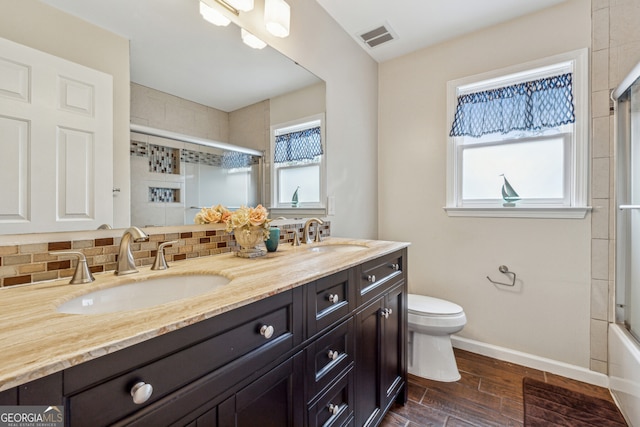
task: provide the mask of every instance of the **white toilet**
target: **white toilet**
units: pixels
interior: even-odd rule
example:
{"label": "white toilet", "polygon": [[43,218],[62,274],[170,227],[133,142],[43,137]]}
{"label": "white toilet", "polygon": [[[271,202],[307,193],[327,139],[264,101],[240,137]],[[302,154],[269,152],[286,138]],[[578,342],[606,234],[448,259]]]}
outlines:
{"label": "white toilet", "polygon": [[446,382],[458,381],[461,377],[458,370],[449,335],[461,331],[466,323],[466,316],[461,306],[445,300],[416,294],[408,294],[409,358],[409,365],[408,370],[411,374],[428,379]]}

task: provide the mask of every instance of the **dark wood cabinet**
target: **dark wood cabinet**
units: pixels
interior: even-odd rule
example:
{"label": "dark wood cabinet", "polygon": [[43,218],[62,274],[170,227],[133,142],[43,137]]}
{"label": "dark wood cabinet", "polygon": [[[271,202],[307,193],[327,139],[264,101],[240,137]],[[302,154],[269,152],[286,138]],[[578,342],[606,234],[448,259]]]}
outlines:
{"label": "dark wood cabinet", "polygon": [[[356,357],[355,361],[356,379],[356,426],[377,426],[394,400],[404,404],[407,398],[405,385],[407,356],[406,351],[407,334],[406,303],[407,295],[404,274],[406,267],[406,256],[395,254],[393,256],[380,259],[362,266],[361,276],[361,295],[367,303],[355,314],[356,330]],[[371,281],[370,275],[376,273],[377,277]]]}
{"label": "dark wood cabinet", "polygon": [[219,405],[218,410],[218,427],[287,427],[302,426],[304,417],[304,401],[300,392],[303,388],[300,375],[302,362],[302,355],[298,354],[275,368],[268,373],[233,395]]}
{"label": "dark wood cabinet", "polygon": [[[377,426],[393,400],[406,402],[406,248],[245,306],[9,390],[0,393],[0,404],[61,404],[65,406],[66,426],[176,426],[203,427],[258,426],[262,427]],[[139,383],[152,385],[153,391],[146,401],[134,403],[131,391]]]}

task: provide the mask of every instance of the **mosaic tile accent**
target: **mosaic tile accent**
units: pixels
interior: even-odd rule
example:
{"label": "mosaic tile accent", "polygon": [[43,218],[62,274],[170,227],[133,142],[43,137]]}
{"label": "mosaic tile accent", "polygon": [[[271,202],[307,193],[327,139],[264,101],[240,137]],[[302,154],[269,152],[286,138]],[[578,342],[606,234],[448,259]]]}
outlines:
{"label": "mosaic tile accent", "polygon": [[181,160],[187,163],[198,164],[202,164],[210,166],[216,166],[220,167],[222,164],[222,156],[217,154],[211,153],[205,153],[193,150],[183,149],[181,151]]}
{"label": "mosaic tile accent", "polygon": [[[91,273],[115,271],[119,246],[121,238],[101,238],[92,239],[0,246],[0,287],[5,287],[66,278],[70,278],[74,272],[77,261],[49,254],[51,251],[74,250],[84,252]],[[214,255],[237,250],[237,244],[233,235],[225,232],[223,228],[177,233],[155,234],[149,235],[149,241],[131,244],[136,266],[145,266],[152,265],[160,243],[177,239],[178,243],[165,249],[166,262],[174,262],[192,258]],[[278,226],[281,230],[280,245],[293,242],[295,232],[302,236],[304,222],[301,218],[300,223]],[[322,237],[330,237],[330,222],[326,221],[319,228]],[[311,228],[311,237],[315,237],[315,227]]]}
{"label": "mosaic tile accent", "polygon": [[177,203],[180,201],[179,194],[180,190],[171,188],[163,188],[149,187],[149,201],[153,203]]}
{"label": "mosaic tile accent", "polygon": [[145,142],[135,141],[131,140],[133,141],[130,141],[130,155],[133,156],[144,157],[148,157],[149,153],[149,144]]}
{"label": "mosaic tile accent", "polygon": [[258,164],[259,162],[259,157],[237,152],[226,152],[222,155],[211,153],[204,153],[196,150],[182,149],[181,152],[181,161],[188,163],[230,168],[233,167],[246,167]]}
{"label": "mosaic tile accent", "polygon": [[149,146],[149,168],[150,172],[169,174],[179,174],[179,152],[180,150],[157,145],[151,144]]}

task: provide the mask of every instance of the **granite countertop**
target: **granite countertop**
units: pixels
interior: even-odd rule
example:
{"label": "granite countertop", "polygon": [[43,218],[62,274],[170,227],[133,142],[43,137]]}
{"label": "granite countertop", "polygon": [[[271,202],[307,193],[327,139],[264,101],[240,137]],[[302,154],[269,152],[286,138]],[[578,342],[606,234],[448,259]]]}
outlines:
{"label": "granite countertop", "polygon": [[[357,240],[331,237],[324,242],[298,246],[280,245],[277,251],[255,259],[240,258],[230,253],[171,263],[167,271],[151,271],[149,267],[140,267],[138,273],[116,277],[112,272],[96,274],[94,283],[70,286],[68,279],[0,289],[0,347],[0,391],[11,388],[113,352],[293,288],[408,246],[408,243],[371,240]],[[103,314],[80,315],[59,313],[56,309],[62,303],[79,296],[96,290],[151,278],[191,274],[219,274],[231,280],[228,284],[202,295],[142,309]],[[345,245],[338,251],[311,251],[314,246],[337,245]]]}

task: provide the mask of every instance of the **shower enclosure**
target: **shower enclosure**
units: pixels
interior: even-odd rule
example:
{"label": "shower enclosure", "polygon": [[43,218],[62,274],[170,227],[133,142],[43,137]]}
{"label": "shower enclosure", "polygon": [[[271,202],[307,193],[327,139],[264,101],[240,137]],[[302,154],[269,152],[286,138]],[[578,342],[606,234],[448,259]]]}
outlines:
{"label": "shower enclosure", "polygon": [[615,168],[616,203],[616,232],[615,323],[610,324],[609,343],[609,367],[610,387],[626,416],[633,425],[640,425],[640,224],[640,65],[639,63],[612,94],[615,104],[616,163]]}
{"label": "shower enclosure", "polygon": [[616,321],[624,324],[631,334],[636,340],[640,340],[640,180],[640,112],[640,80],[635,80],[631,86],[622,92],[617,98],[617,124],[616,187],[618,208],[617,213],[617,253],[616,290]]}

